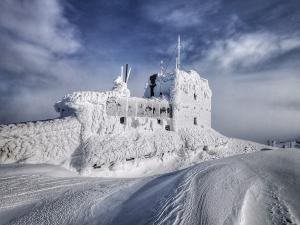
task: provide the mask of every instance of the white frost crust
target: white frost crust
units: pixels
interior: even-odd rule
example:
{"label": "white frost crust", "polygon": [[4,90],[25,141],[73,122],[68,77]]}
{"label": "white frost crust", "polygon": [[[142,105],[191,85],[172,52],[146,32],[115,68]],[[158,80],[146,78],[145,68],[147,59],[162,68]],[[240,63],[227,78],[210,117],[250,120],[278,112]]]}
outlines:
{"label": "white frost crust", "polygon": [[46,121],[31,122],[15,124],[3,125],[0,126],[0,163],[8,163],[21,161],[42,163],[43,162],[47,162],[55,164],[60,164],[70,159],[71,155],[80,145],[80,124],[76,118],[72,117],[68,117],[63,119],[57,119]]}
{"label": "white frost crust", "polygon": [[[136,131],[108,136],[104,139],[96,135],[91,137],[86,143],[82,154],[81,163],[82,167],[80,169],[82,174],[89,175],[96,173],[101,176],[124,176],[124,170],[129,170],[127,176],[132,176],[130,174],[134,174],[133,176],[141,176],[145,174],[151,175],[156,173],[167,172],[186,167],[198,162],[207,160],[223,158],[232,155],[258,151],[265,146],[250,142],[228,138],[211,129],[205,128],[195,128],[193,129],[182,129],[178,132],[166,131],[162,130],[155,132]],[[147,171],[142,171],[148,166]],[[93,167],[98,169],[93,171]]]}

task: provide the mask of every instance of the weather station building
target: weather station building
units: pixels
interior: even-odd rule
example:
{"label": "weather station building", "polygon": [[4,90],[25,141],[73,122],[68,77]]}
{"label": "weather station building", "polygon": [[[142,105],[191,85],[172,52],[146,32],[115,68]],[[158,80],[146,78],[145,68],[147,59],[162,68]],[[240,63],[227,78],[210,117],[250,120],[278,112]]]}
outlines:
{"label": "weather station building", "polygon": [[[167,73],[161,64],[160,72],[152,75],[148,79],[143,97],[131,97],[127,86],[131,69],[127,66],[121,69],[121,73],[115,80],[112,90],[103,92],[95,91],[74,92],[65,96],[54,105],[56,111],[60,114],[59,118],[47,120],[4,125],[0,125],[0,162],[11,162],[27,159],[41,161],[47,161],[55,158],[55,162],[62,163],[65,158],[73,158],[77,155],[90,154],[87,149],[99,149],[99,152],[103,151],[105,145],[108,152],[104,154],[113,152],[115,156],[119,154],[133,155],[144,157],[143,149],[148,148],[150,152],[154,150],[145,144],[149,138],[153,138],[158,133],[164,137],[162,145],[168,143],[170,147],[162,149],[173,149],[176,142],[180,143],[178,132],[185,129],[200,129],[204,131],[211,128],[211,101],[212,93],[207,80],[202,78],[195,70],[186,71],[181,69],[181,48],[180,37],[178,37],[176,62],[176,66],[173,72]],[[115,145],[107,146],[114,142],[120,142],[120,137],[126,144],[136,141],[131,139],[134,135],[137,139],[144,138],[140,146],[131,152],[123,151],[121,146],[117,147]],[[178,144],[178,149],[184,148],[183,144]],[[126,157],[122,155],[118,159]]]}
{"label": "weather station building", "polygon": [[76,92],[63,98],[62,101],[55,104],[55,109],[60,113],[61,117],[76,115],[78,118],[85,117],[87,113],[92,113],[91,118],[96,118],[102,120],[100,129],[105,133],[109,133],[130,128],[150,130],[163,129],[173,131],[177,131],[182,128],[189,128],[194,126],[211,127],[211,98],[212,94],[207,80],[202,78],[195,70],[185,71],[180,68],[180,37],[178,37],[176,67],[173,73],[166,73],[163,69],[163,65],[161,65],[161,71],[150,76],[146,85],[144,97],[131,97],[127,85],[131,69],[126,66],[124,71],[122,66],[120,76],[115,80],[115,84],[112,91],[104,92]]}

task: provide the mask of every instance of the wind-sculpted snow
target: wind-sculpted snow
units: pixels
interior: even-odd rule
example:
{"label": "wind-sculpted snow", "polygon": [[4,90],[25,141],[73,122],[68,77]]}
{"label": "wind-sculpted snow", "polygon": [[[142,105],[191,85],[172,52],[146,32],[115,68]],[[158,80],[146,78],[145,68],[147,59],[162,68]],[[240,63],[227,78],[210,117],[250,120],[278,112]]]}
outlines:
{"label": "wind-sculpted snow", "polygon": [[67,225],[88,224],[103,225],[164,224],[239,225],[293,225],[300,224],[300,167],[299,163],[300,155],[299,150],[275,150],[243,155],[235,156],[224,159],[204,162],[182,170],[158,176],[131,179],[117,178],[112,179],[102,178],[81,177],[57,166],[43,165],[0,165],[0,224],[56,224]]}
{"label": "wind-sculpted snow", "polygon": [[114,219],[111,224],[186,224],[192,225],[194,224],[221,225],[226,224],[230,225],[235,224],[245,225],[270,224],[284,225],[299,224],[300,214],[300,198],[299,194],[300,188],[300,165],[299,167],[300,151],[273,151],[250,154],[242,156],[236,156],[231,158],[203,163],[196,166],[177,172],[161,176],[149,182],[140,189],[126,201],[120,205],[118,214]]}
{"label": "wind-sculpted snow", "polygon": [[79,147],[80,143],[80,131],[81,127],[79,121],[74,117],[67,117],[63,119],[57,119],[45,121],[31,122],[6,125],[0,125],[0,163],[6,163],[22,161],[42,163],[47,162],[58,164],[70,160],[71,156],[75,149]]}
{"label": "wind-sculpted snow", "polygon": [[128,134],[123,134],[115,135],[111,136],[104,140],[103,140],[98,136],[94,136],[90,138],[85,147],[83,155],[83,169],[91,166],[92,164],[94,168],[105,166],[110,166],[117,162],[129,161],[134,160],[145,159],[155,157],[163,158],[165,154],[172,152],[178,152],[184,148],[183,143],[180,138],[178,134],[174,132],[159,131],[157,132],[145,132],[141,133],[137,132],[133,132]]}
{"label": "wind-sculpted snow", "polygon": [[[227,138],[214,130],[206,128],[195,128],[193,129],[183,129],[179,132],[165,131],[163,130],[155,132],[143,132],[133,131],[126,133],[120,133],[116,135],[112,135],[108,136],[104,139],[97,135],[92,136],[83,146],[79,166],[79,170],[86,175],[94,172],[100,176],[123,176],[124,170],[127,171],[127,176],[131,176],[131,172],[135,176],[141,176],[171,171],[189,166],[201,161],[223,158],[232,155],[258,151],[265,146],[259,144],[245,141]],[[144,164],[148,164],[149,168],[143,168]]]}

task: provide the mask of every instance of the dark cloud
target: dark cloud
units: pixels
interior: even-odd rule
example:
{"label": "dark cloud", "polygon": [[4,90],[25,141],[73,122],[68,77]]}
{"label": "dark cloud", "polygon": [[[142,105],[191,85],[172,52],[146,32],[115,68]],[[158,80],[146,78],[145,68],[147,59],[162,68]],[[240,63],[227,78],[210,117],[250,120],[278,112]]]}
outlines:
{"label": "dark cloud", "polygon": [[258,1],[216,0],[211,1],[181,0],[162,1],[156,0],[146,2],[137,0],[119,1],[90,1],[70,0],[66,1],[50,0],[39,1],[3,0],[0,4],[0,85],[0,123],[40,119],[57,116],[51,106],[63,95],[74,90],[104,90],[110,88],[112,79],[117,75],[121,64],[130,63],[133,68],[130,82],[131,94],[142,95],[147,76],[158,70],[160,60],[170,61],[168,69],[172,69],[175,61],[172,57],[178,32],[182,37],[183,43],[182,62],[184,68],[196,68],[204,77],[209,79],[213,92],[213,126],[228,135],[262,141],[274,137],[282,139],[300,135],[299,100],[300,42],[300,16],[299,12],[300,4],[298,0],[283,1],[279,0]]}

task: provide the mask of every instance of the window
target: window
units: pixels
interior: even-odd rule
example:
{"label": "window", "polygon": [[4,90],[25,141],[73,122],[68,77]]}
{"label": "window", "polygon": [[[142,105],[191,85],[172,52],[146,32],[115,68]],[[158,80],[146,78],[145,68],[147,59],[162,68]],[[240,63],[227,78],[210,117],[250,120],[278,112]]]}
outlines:
{"label": "window", "polygon": [[120,122],[121,124],[125,124],[126,118],[124,117],[120,117]]}
{"label": "window", "polygon": [[161,124],[161,120],[159,119],[157,119],[157,123],[160,124]]}
{"label": "window", "polygon": [[197,96],[194,92],[194,100],[197,100]]}
{"label": "window", "polygon": [[166,108],[164,107],[163,106],[160,110],[160,114],[166,113]]}
{"label": "window", "polygon": [[154,89],[156,85],[155,80],[156,82],[157,74],[154,74],[150,76],[150,86],[149,84],[150,90],[150,95],[151,97],[154,96]]}
{"label": "window", "polygon": [[194,125],[197,125],[197,119],[198,118],[194,117]]}
{"label": "window", "polygon": [[165,130],[170,131],[170,125],[166,125],[165,128]]}

